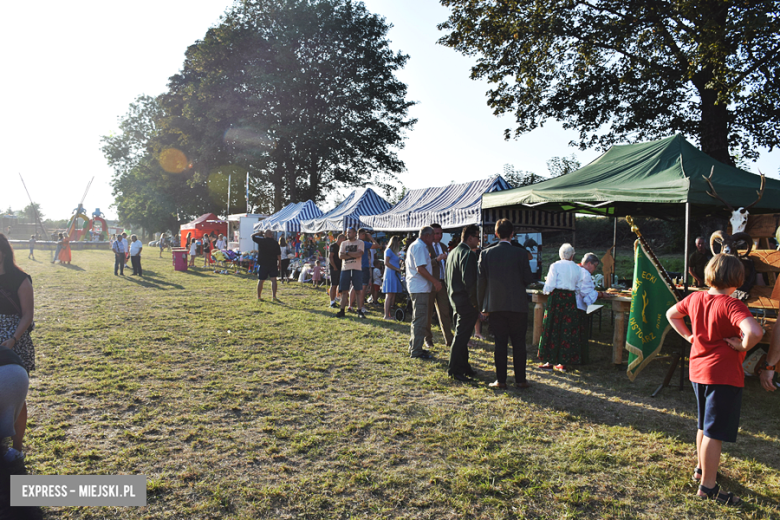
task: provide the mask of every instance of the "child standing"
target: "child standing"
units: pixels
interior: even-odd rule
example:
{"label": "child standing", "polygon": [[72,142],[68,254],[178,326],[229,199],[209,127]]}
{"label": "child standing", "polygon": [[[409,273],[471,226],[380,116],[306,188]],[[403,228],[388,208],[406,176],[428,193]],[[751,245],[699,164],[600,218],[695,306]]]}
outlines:
{"label": "child standing", "polygon": [[313,285],[315,287],[319,287],[321,283],[322,279],[323,268],[320,260],[317,260],[311,272]]}
{"label": "child standing", "polygon": [[[716,480],[723,442],[735,442],[738,431],[744,379],[743,364],[745,352],[756,346],[764,333],[744,303],[729,296],[744,282],[744,268],[737,257],[720,253],[711,259],[705,269],[705,282],[711,288],[707,291],[695,292],[668,310],[667,317],[672,327],[687,341],[691,343],[689,374],[697,400],[698,408],[697,454],[698,462],[693,478],[701,481],[697,495],[703,499],[713,499],[730,506],[740,505],[742,501],[732,493],[721,492]],[[691,320],[693,332],[689,330],[684,320],[687,315]]]}
{"label": "child standing", "polygon": [[373,263],[372,278],[372,304],[377,305],[379,304],[378,301],[380,291],[383,279],[382,269],[382,263],[379,259],[375,259]]}

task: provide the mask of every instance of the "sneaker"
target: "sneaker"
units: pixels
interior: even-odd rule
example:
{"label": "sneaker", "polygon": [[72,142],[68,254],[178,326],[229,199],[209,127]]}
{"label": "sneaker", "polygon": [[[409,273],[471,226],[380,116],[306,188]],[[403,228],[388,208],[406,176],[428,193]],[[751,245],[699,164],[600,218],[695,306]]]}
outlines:
{"label": "sneaker", "polygon": [[357,312],[358,318],[362,319],[366,319],[366,317],[363,311],[361,310],[360,310]]}
{"label": "sneaker", "polygon": [[368,310],[366,307],[362,307],[364,308],[360,309],[360,312],[365,314],[366,312],[367,314]]}
{"label": "sneaker", "polygon": [[538,368],[544,370],[551,370],[553,369],[552,365],[548,364],[542,364],[544,365],[539,365]]}
{"label": "sneaker", "polygon": [[566,372],[567,370],[565,366],[561,364],[559,364],[554,366],[554,369],[559,371],[562,372]]}
{"label": "sneaker", "polygon": [[336,308],[337,306],[337,305],[336,301],[332,301],[329,306],[331,308]]}
{"label": "sneaker", "polygon": [[351,306],[347,308],[348,312],[355,312],[355,311]]}
{"label": "sneaker", "polygon": [[18,461],[23,461],[25,457],[24,453],[20,451],[13,448],[9,448],[3,457],[3,460],[8,463],[12,463]]}
{"label": "sneaker", "polygon": [[342,318],[346,316],[344,309],[340,309],[335,316],[338,318]]}

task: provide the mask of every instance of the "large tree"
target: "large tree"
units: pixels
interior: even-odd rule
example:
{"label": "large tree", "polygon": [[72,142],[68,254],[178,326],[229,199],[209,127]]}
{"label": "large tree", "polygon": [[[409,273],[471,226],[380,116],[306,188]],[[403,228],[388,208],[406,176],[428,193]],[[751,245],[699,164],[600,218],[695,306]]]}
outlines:
{"label": "large tree", "polygon": [[102,150],[108,163],[115,171],[112,181],[113,193],[119,219],[126,224],[137,225],[149,231],[176,230],[180,224],[215,208],[205,183],[196,181],[186,162],[180,164],[182,157],[171,150],[156,154],[151,144],[161,133],[158,122],[165,116],[158,99],[148,96],[139,96],[130,106],[128,112],[120,121],[118,133],[102,137]]}
{"label": "large tree", "polygon": [[580,148],[596,146],[602,149],[617,142],[656,138],[678,132],[697,139],[703,151],[724,163],[733,163],[731,152],[747,158],[755,158],[757,145],[772,149],[780,140],[780,2],[749,0],[440,0],[453,10],[449,19],[438,27],[448,33],[439,42],[478,59],[471,76],[491,82],[488,103],[496,115],[513,112],[516,120],[515,136],[533,130],[551,118],[561,121],[565,128],[578,129]]}
{"label": "large tree", "polygon": [[169,91],[160,98],[165,114],[151,148],[158,154],[171,147],[185,152],[197,177],[204,179],[225,168],[239,167],[272,189],[275,211],[290,201],[322,200],[328,191],[340,185],[357,186],[368,182],[389,187],[394,175],[405,167],[397,155],[407,131],[416,122],[406,116],[412,103],[406,100],[406,86],[395,77],[395,72],[403,66],[409,57],[390,50],[386,36],[389,27],[381,17],[368,13],[363,4],[345,0],[245,0],[229,9],[220,25],[209,30],[203,40],[189,47],[182,71],[170,79]]}

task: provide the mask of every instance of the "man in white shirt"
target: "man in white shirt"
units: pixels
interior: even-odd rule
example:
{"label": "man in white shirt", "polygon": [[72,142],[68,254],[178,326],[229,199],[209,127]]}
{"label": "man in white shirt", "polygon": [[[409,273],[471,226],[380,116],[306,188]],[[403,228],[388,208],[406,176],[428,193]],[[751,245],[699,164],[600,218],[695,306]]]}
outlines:
{"label": "man in white shirt", "polygon": [[443,233],[441,225],[435,223],[430,225],[434,230],[434,240],[428,249],[432,260],[431,264],[433,276],[439,280],[442,286],[440,290],[432,290],[430,294],[430,299],[428,317],[426,324],[426,335],[425,340],[426,346],[433,347],[433,337],[431,329],[432,316],[433,307],[435,304],[440,327],[447,346],[451,346],[453,340],[452,325],[450,316],[451,310],[448,293],[445,281],[446,268],[445,263],[447,257],[447,253],[441,244]]}
{"label": "man in white shirt", "polygon": [[227,244],[225,239],[223,235],[221,234],[220,234],[217,241],[216,242],[216,249],[219,250],[223,250],[227,248]]}
{"label": "man in white shirt", "polygon": [[428,247],[434,242],[434,228],[427,226],[420,230],[419,238],[410,245],[405,260],[407,288],[412,302],[413,315],[409,348],[410,357],[420,359],[431,359],[433,355],[427,350],[423,349],[430,306],[430,294],[432,289],[439,291],[442,287],[440,281],[433,276],[432,261]]}
{"label": "man in white shirt", "polygon": [[142,276],[141,259],[141,252],[143,248],[143,244],[137,237],[134,233],[131,237],[131,241],[129,249],[131,262],[133,270],[133,275]]}

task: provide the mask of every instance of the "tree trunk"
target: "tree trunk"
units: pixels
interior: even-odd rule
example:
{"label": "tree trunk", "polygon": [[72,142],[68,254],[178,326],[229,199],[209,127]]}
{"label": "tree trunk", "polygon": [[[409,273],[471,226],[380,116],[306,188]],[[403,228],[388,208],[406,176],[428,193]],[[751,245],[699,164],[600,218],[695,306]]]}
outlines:
{"label": "tree trunk", "polygon": [[714,159],[728,165],[734,166],[735,163],[730,153],[728,139],[730,114],[725,103],[717,104],[717,92],[706,87],[699,89],[701,100],[701,119],[699,132],[702,151]]}

